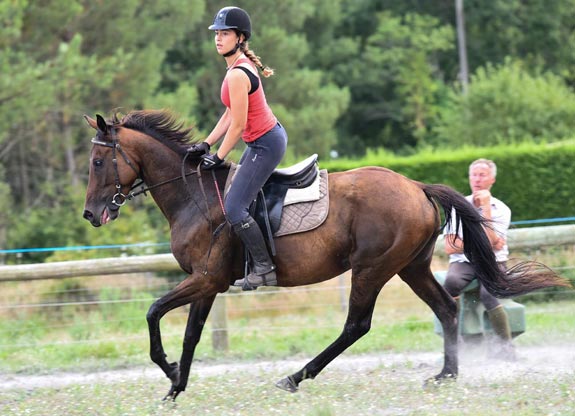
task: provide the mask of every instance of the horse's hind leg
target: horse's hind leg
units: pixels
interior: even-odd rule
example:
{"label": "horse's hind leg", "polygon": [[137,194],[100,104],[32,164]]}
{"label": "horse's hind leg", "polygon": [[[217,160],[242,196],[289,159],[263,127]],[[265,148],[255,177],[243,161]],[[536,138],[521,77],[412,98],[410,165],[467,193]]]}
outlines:
{"label": "horse's hind leg", "polygon": [[457,319],[456,304],[454,300],[446,291],[434,277],[428,265],[422,265],[416,266],[410,265],[402,270],[399,275],[411,288],[433,311],[441,323],[443,329],[444,339],[444,365],[442,371],[431,379],[436,381],[447,378],[457,378],[458,370],[457,329]]}
{"label": "horse's hind leg", "polygon": [[383,279],[381,284],[376,287],[373,283],[365,279],[356,279],[352,284],[348,314],[343,331],[335,341],[316,357],[308,363],[299,371],[279,381],[276,386],[289,392],[293,392],[297,391],[299,383],[305,379],[315,378],[329,363],[370,330],[372,317],[375,304],[378,295],[383,285],[391,276]]}

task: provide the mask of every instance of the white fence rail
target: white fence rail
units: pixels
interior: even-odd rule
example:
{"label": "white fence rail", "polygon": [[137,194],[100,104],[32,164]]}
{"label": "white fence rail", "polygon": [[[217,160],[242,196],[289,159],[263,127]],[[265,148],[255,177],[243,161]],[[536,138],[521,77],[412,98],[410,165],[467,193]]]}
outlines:
{"label": "white fence rail", "polygon": [[[180,270],[178,265],[172,254],[159,254],[128,257],[123,257],[87,260],[21,265],[6,265],[0,266],[0,282],[33,281],[48,279],[59,279],[83,276],[104,276],[120,274],[176,271]],[[511,250],[533,249],[549,246],[575,245],[575,225],[560,225],[554,226],[528,228],[511,230],[508,237],[508,243]],[[212,334],[212,345],[215,350],[226,350],[228,346],[228,329],[225,297],[218,296],[210,317],[213,329]],[[338,284],[342,306],[346,303],[346,294],[348,289],[342,275]],[[439,237],[436,247],[436,255],[443,256],[443,238]]]}
{"label": "white fence rail", "polygon": [[[150,255],[86,260],[20,265],[8,265],[0,266],[0,281],[18,281],[67,278],[72,277],[149,272],[172,271],[180,270],[178,265],[172,254]],[[547,246],[575,244],[575,224],[570,225],[563,225],[515,229],[510,230],[508,237],[508,244],[511,250],[542,247]],[[439,256],[443,251],[443,238],[441,237],[437,241],[436,252]]]}
{"label": "white fence rail", "polygon": [[176,271],[181,270],[178,264],[172,254],[159,254],[157,255],[148,255],[71,261],[44,263],[40,264],[8,265],[0,266],[0,282],[5,281],[20,281],[50,279],[58,279],[82,276],[91,276],[134,273]]}

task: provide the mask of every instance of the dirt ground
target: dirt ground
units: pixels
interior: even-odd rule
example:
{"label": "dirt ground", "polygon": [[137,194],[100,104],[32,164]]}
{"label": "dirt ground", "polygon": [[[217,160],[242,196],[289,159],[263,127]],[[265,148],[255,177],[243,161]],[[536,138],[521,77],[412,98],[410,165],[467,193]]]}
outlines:
{"label": "dirt ground", "polygon": [[24,415],[115,416],[170,415],[267,416],[275,414],[305,416],[416,416],[425,415],[457,416],[466,415],[478,416],[573,415],[575,411],[575,348],[565,345],[546,347],[523,347],[518,350],[519,360],[514,362],[488,361],[483,350],[474,349],[465,351],[460,355],[460,374],[457,382],[423,388],[423,381],[441,370],[442,358],[440,353],[416,353],[355,355],[344,354],[328,365],[316,379],[303,381],[295,395],[276,388],[274,383],[304,366],[308,359],[248,362],[195,363],[187,390],[179,396],[175,403],[162,401],[169,388],[169,382],[154,365],[139,368],[89,373],[64,373],[34,376],[24,375],[0,375],[0,414],[16,416]]}
{"label": "dirt ground", "polygon": [[[559,375],[572,375],[575,390],[575,347],[567,346],[547,346],[543,347],[526,347],[518,348],[518,359],[515,363],[488,359],[483,347],[466,347],[460,353],[459,381],[471,381],[475,379],[482,379],[498,382],[521,379],[522,375],[535,374],[542,379],[547,378],[551,379]],[[114,383],[120,380],[147,378],[154,380],[164,380],[162,373],[151,363],[148,367],[88,373],[59,373],[44,375],[3,375],[0,379],[0,390],[17,389],[58,388],[70,385]],[[342,355],[327,366],[317,379],[331,370],[367,372],[383,368],[393,368],[395,372],[399,366],[419,369],[422,377],[434,375],[441,368],[443,356],[435,351],[424,353],[385,353],[374,355]],[[289,375],[303,367],[308,360],[304,359],[291,359],[274,361],[210,363],[195,362],[192,367],[192,374],[200,379],[206,377],[229,376],[234,373],[253,374],[261,378],[263,374],[269,374],[269,382],[274,384],[273,374]],[[309,381],[305,381],[299,386],[303,389]]]}

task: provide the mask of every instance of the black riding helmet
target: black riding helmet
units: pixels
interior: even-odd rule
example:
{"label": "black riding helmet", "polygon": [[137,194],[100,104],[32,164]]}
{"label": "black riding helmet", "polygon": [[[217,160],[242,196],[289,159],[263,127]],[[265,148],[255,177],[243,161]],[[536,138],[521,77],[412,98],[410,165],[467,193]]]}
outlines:
{"label": "black riding helmet", "polygon": [[214,18],[213,24],[209,26],[208,30],[216,30],[233,29],[243,34],[244,34],[246,41],[251,37],[251,21],[247,12],[239,7],[226,7],[217,12]]}

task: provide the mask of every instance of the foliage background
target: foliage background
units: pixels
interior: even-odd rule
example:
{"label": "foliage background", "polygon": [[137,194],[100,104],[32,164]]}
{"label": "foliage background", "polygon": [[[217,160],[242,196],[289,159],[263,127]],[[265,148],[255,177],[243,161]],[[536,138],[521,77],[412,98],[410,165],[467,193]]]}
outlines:
{"label": "foliage background", "polygon": [[[572,179],[575,175],[575,140],[561,142],[549,143],[524,142],[520,144],[502,145],[491,147],[466,147],[448,152],[423,151],[408,157],[398,158],[391,154],[382,151],[370,152],[360,162],[364,164],[384,166],[413,179],[428,183],[444,183],[464,194],[469,194],[468,169],[470,162],[479,158],[486,158],[497,161],[497,179],[491,190],[512,209],[512,222],[533,219],[556,218],[575,215],[575,196],[573,192]],[[323,167],[331,171],[342,171],[360,166],[356,160],[340,159],[324,163]]]}
{"label": "foliage background", "polygon": [[[502,169],[496,191],[512,205],[517,219],[572,215],[569,152],[535,146],[572,139],[575,125],[575,25],[575,0],[464,0],[467,55],[471,74],[467,94],[462,93],[454,1],[441,0],[416,1],[362,0],[237,0],[235,4],[248,10],[253,20],[253,39],[249,44],[277,74],[264,80],[267,98],[291,137],[286,165],[310,153],[318,153],[325,166],[382,164],[421,181],[449,183],[466,193],[465,172],[469,157],[458,154],[493,157]],[[218,93],[225,66],[213,47],[213,34],[206,29],[218,9],[229,4],[205,0],[91,2],[84,0],[0,0],[0,248],[41,247],[122,242],[167,241],[166,223],[148,199],[138,200],[124,214],[122,220],[95,232],[81,220],[83,194],[87,177],[90,132],[81,115],[109,114],[115,109],[170,108],[202,137],[208,133],[223,110]],[[25,255],[20,261],[40,261],[51,254]],[[524,192],[536,188],[544,193]]]}

